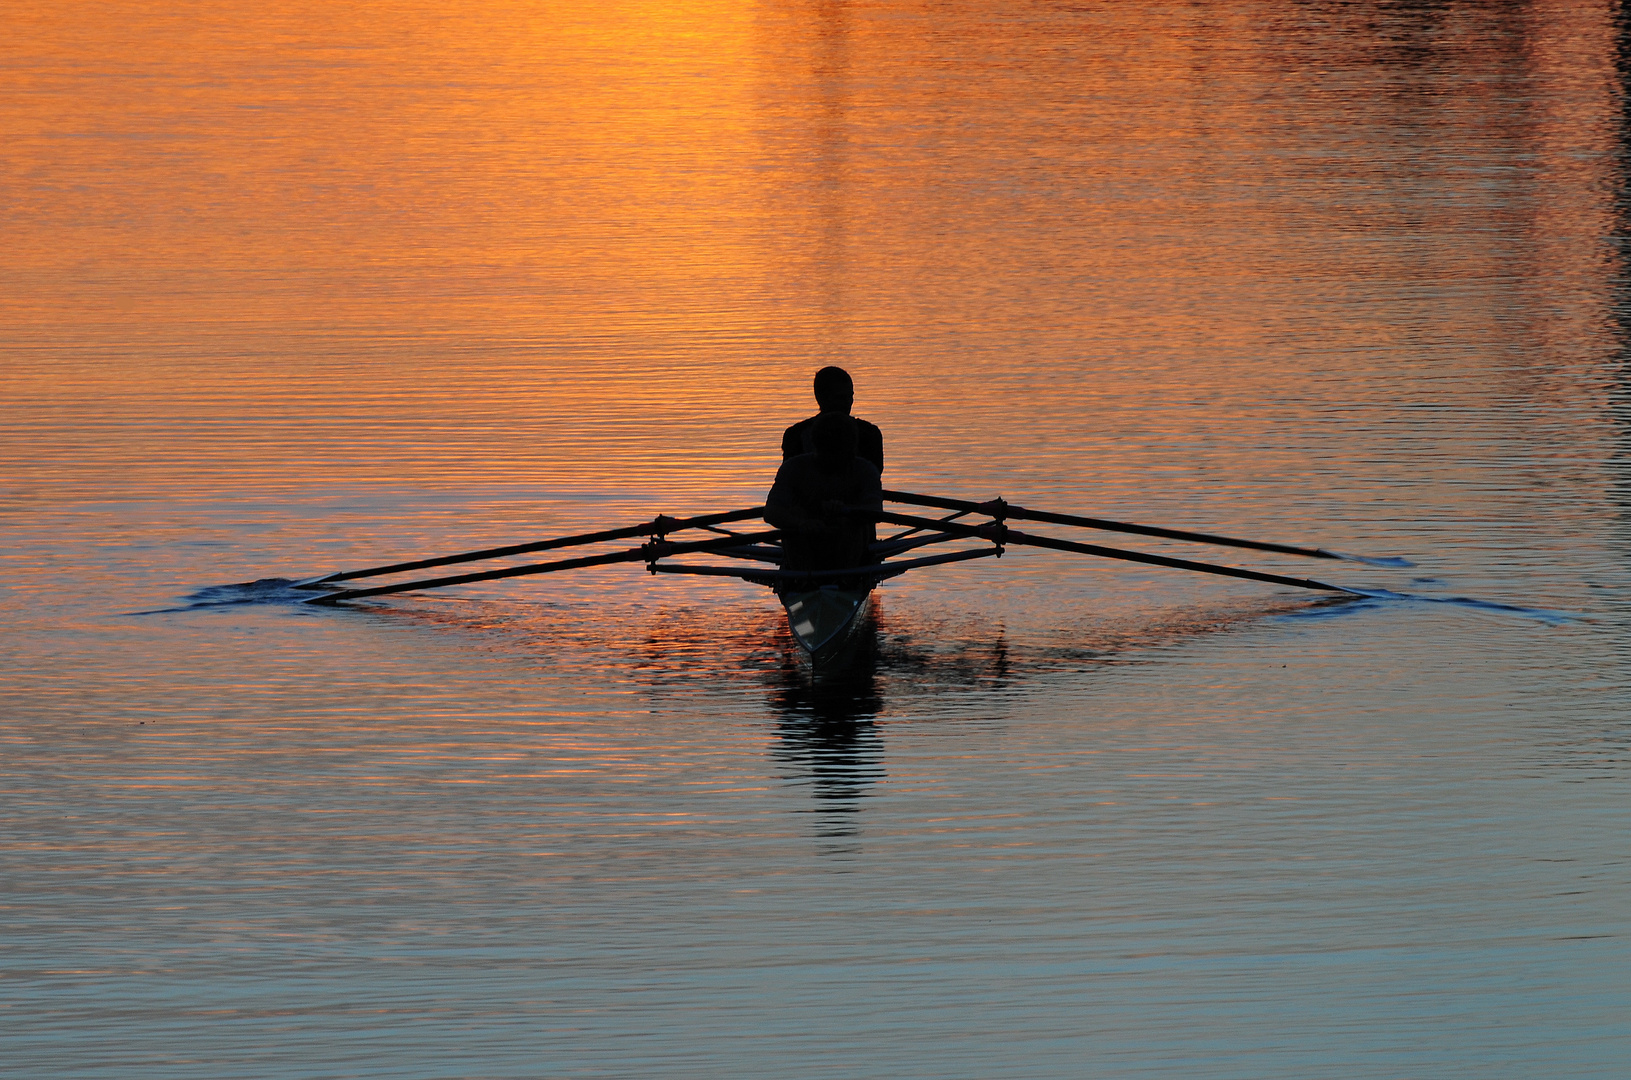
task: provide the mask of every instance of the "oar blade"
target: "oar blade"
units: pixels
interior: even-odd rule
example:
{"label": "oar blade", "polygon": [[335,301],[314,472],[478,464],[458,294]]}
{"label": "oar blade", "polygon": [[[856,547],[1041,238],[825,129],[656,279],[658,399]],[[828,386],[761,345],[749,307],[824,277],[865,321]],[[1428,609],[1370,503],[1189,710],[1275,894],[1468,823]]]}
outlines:
{"label": "oar blade", "polygon": [[1332,557],[1342,560],[1356,562],[1367,565],[1385,568],[1408,568],[1415,567],[1415,563],[1402,557],[1374,557],[1338,552],[1331,552]]}

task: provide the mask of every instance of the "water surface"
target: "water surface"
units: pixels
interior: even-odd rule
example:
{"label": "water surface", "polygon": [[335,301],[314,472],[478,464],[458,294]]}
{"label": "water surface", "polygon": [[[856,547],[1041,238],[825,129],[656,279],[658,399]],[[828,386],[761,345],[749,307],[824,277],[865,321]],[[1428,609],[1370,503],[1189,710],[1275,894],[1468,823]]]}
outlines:
{"label": "water surface", "polygon": [[[1627,829],[1627,472],[1624,19],[1614,3],[1007,4],[649,3],[212,7],[105,2],[24,9],[0,58],[3,239],[0,755],[0,1060],[34,1077],[787,1076],[1617,1077],[1631,1049]],[[881,589],[871,651],[845,680],[811,680],[766,591],[612,567],[321,610],[227,587],[760,502],[786,425],[810,413],[809,375],[829,362],[855,373],[858,412],[885,430],[888,485],[1412,560],[1398,569],[1085,537],[1386,592],[1361,601],[1037,551],[909,575]]]}

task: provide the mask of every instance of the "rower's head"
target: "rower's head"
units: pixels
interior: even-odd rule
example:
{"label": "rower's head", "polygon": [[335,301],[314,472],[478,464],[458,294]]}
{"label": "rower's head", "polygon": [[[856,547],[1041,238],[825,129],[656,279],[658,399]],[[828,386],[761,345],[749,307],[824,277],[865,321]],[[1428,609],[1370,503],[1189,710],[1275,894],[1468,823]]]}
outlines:
{"label": "rower's head", "polygon": [[827,366],[817,372],[814,379],[814,393],[821,413],[836,413],[848,416],[853,405],[854,389],[852,378],[844,369],[834,366]]}
{"label": "rower's head", "polygon": [[848,470],[856,457],[857,437],[855,422],[844,413],[832,412],[823,412],[814,422],[812,433],[818,465],[823,472],[834,473]]}

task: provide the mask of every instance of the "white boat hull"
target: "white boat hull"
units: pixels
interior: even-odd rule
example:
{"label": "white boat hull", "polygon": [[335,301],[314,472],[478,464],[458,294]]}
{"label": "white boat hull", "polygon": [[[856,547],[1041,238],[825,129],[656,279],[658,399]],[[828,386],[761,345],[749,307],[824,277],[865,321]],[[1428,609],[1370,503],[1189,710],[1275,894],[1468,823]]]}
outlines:
{"label": "white boat hull", "polygon": [[864,625],[871,599],[871,589],[844,589],[830,586],[820,589],[783,592],[781,597],[787,612],[789,627],[795,640],[814,665],[820,667],[843,655]]}

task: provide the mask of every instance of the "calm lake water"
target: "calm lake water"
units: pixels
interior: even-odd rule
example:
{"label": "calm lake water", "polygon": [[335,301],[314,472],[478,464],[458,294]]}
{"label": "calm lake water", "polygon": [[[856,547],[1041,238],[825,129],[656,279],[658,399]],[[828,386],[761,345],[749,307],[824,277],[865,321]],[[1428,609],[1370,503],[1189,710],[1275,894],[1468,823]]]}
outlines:
{"label": "calm lake water", "polygon": [[[8,11],[0,109],[0,454],[0,1072],[21,1077],[1624,1077],[1631,1054],[1631,316],[1627,264],[1631,28],[1609,0],[1117,4],[780,2],[162,5],[92,0]],[[1361,601],[1037,550],[911,574],[880,589],[873,649],[845,679],[812,680],[765,589],[609,567],[319,610],[232,586],[760,503],[787,424],[811,413],[810,373],[831,362],[855,373],[858,412],[886,433],[886,485],[1410,559],[1406,570],[1086,535],[1081,538],[1399,593]]]}

